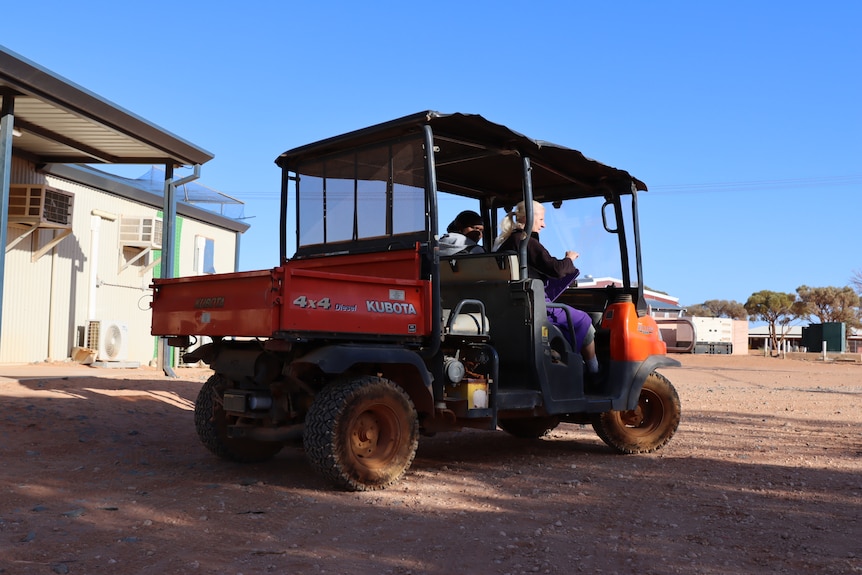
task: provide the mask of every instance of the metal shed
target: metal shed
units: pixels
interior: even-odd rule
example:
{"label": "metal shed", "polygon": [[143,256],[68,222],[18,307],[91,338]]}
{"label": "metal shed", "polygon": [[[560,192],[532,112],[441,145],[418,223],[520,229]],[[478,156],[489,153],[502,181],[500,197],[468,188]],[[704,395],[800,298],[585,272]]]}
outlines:
{"label": "metal shed", "polygon": [[[170,277],[174,268],[174,229],[176,221],[175,187],[198,177],[200,166],[213,158],[213,154],[177,136],[5,48],[0,46],[0,191],[0,243],[5,248],[0,254],[0,326],[3,318],[3,292],[6,281],[6,253],[10,203],[10,182],[14,173],[18,181],[26,177],[22,173],[22,160],[37,173],[52,165],[75,164],[159,164],[165,167],[162,231],[163,253],[162,277]],[[48,210],[41,210],[32,225],[51,227],[52,223]],[[193,167],[194,174],[175,181],[174,169],[183,166]],[[64,199],[60,193],[57,198],[48,198],[52,202],[58,202],[62,209]],[[28,190],[23,191],[24,197],[31,201]],[[19,161],[13,163],[13,152]],[[45,197],[37,197],[44,205]]]}

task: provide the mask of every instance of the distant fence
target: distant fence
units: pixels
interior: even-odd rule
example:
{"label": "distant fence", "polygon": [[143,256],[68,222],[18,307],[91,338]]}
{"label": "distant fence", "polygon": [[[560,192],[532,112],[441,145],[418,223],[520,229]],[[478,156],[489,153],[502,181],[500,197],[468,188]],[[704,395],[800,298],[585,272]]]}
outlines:
{"label": "distant fence", "polygon": [[[826,352],[825,362],[831,362],[842,363],[844,362],[862,364],[862,353],[850,353]],[[809,361],[824,361],[824,355],[822,352],[818,353],[810,352],[788,352],[780,355],[789,359],[793,359]],[[764,353],[760,350],[760,354]]]}

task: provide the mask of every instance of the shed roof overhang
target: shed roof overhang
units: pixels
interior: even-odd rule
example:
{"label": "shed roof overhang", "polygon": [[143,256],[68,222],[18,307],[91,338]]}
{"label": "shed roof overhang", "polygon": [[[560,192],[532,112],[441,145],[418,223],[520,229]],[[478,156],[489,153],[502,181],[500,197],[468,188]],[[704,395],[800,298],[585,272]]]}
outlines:
{"label": "shed roof overhang", "polygon": [[169,164],[177,166],[202,164],[212,159],[213,154],[188,142],[5,48],[0,45],[0,91],[5,105],[8,98],[13,99],[14,127],[17,135],[13,143],[15,153],[38,164],[56,163]]}

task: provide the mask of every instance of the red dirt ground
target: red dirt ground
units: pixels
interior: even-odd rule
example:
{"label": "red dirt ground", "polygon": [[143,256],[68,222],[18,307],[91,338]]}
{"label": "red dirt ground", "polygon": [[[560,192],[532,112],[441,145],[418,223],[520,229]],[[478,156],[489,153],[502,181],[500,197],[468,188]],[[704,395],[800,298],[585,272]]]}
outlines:
{"label": "red dirt ground", "polygon": [[0,447],[0,574],[98,573],[251,575],[256,573],[446,575],[458,574],[585,573],[629,574],[862,573],[862,365],[747,356],[695,356],[676,356],[684,366],[662,371],[677,386],[684,414],[677,436],[655,455],[615,456],[588,427],[564,424],[543,440],[517,440],[501,432],[467,431],[421,439],[417,457],[405,480],[382,492],[350,493],[334,490],[311,471],[300,448],[287,448],[269,463],[243,466],[218,460],[199,443],[193,426],[193,401],[209,370],[181,368],[175,381],[152,369],[102,370],[69,365],[11,369],[0,366]]}

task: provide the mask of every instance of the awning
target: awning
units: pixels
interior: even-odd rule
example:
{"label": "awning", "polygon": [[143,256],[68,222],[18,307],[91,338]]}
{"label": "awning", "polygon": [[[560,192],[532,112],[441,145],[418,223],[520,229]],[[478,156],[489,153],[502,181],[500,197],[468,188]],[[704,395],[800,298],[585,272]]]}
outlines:
{"label": "awning", "polygon": [[212,159],[213,154],[178,137],[132,113],[0,46],[0,91],[5,109],[13,99],[14,133],[13,146],[16,153],[38,164],[53,163],[173,164],[177,166],[202,164]]}

